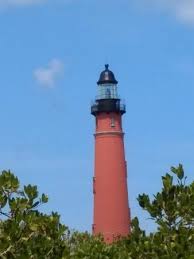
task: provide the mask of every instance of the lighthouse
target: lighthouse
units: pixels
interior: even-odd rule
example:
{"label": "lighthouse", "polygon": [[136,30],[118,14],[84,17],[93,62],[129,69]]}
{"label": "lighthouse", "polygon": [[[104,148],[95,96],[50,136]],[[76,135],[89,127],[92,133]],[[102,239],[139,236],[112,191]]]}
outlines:
{"label": "lighthouse", "polygon": [[127,164],[125,159],[124,138],[124,134],[122,126],[122,115],[126,113],[126,108],[122,101],[119,97],[117,88],[118,86],[118,81],[116,80],[113,72],[109,70],[109,65],[105,65],[105,70],[101,72],[100,77],[97,83],[97,95],[95,101],[91,107],[91,114],[95,116],[95,159],[93,183],[94,207],[93,223],[92,230],[94,235],[102,234],[106,243],[110,243],[119,238],[120,237],[127,236],[130,232],[130,212],[128,200],[127,177]]}

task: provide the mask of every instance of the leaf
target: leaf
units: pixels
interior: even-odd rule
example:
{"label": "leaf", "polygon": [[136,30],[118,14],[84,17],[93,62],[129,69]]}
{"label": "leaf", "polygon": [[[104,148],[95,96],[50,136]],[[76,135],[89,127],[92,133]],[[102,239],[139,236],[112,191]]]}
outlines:
{"label": "leaf", "polygon": [[31,209],[35,208],[41,203],[38,201],[34,203],[31,207]]}
{"label": "leaf", "polygon": [[180,165],[176,168],[177,167],[171,167],[171,171],[175,174],[176,174],[179,179],[182,180],[184,177],[184,170],[182,164],[178,164]]}
{"label": "leaf", "polygon": [[0,207],[3,208],[6,206],[8,198],[6,197],[8,196],[3,195],[5,196],[1,196],[0,194]]}
{"label": "leaf", "polygon": [[167,174],[165,174],[167,175],[162,177],[162,178],[164,189],[168,191],[172,186],[173,178],[171,175]]}
{"label": "leaf", "polygon": [[24,186],[24,190],[29,199],[32,200],[36,199],[38,196],[37,186],[27,185],[29,186]]}
{"label": "leaf", "polygon": [[178,171],[177,175],[180,180],[182,180],[184,176],[184,170],[182,165],[180,164],[179,163]]}
{"label": "leaf", "polygon": [[42,194],[42,198],[41,199],[42,203],[47,203],[48,201],[48,196],[44,194]]}

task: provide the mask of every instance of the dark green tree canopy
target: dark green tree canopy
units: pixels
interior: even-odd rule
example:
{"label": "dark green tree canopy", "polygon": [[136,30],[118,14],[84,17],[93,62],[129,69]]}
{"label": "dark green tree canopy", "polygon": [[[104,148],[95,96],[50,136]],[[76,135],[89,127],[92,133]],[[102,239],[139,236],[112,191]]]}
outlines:
{"label": "dark green tree canopy", "polygon": [[194,182],[187,184],[183,166],[179,165],[178,167],[172,167],[170,172],[162,177],[162,189],[151,198],[145,194],[139,195],[138,201],[143,210],[147,211],[151,220],[155,222],[157,226],[156,232],[147,234],[140,228],[138,218],[133,218],[132,225],[131,235],[126,238],[115,240],[114,244],[108,245],[104,243],[102,237],[94,237],[87,233],[82,233],[70,231],[67,227],[60,222],[60,217],[56,212],[49,215],[39,212],[39,207],[48,202],[48,198],[45,194],[39,195],[37,187],[29,185],[21,187],[18,178],[13,175],[10,171],[3,171],[0,175],[0,258],[43,259],[56,259],[60,258],[71,259],[76,259],[80,258],[87,259],[168,259],[194,259]]}

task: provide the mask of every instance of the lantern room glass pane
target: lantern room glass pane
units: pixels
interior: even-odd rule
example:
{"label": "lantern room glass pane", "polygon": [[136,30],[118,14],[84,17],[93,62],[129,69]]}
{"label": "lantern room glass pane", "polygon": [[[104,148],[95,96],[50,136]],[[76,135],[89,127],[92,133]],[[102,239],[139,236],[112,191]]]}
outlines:
{"label": "lantern room glass pane", "polygon": [[117,92],[117,85],[113,84],[106,84],[102,85],[99,85],[98,88],[98,94],[97,99],[117,99],[119,98]]}

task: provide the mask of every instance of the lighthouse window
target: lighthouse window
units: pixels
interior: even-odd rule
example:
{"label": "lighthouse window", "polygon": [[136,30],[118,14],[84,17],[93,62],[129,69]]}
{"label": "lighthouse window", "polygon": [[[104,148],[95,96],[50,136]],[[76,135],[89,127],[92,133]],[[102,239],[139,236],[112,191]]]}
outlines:
{"label": "lighthouse window", "polygon": [[99,85],[98,88],[98,99],[117,99],[118,97],[117,90],[117,86],[113,84],[107,84],[105,85]]}
{"label": "lighthouse window", "polygon": [[96,184],[96,179],[97,178],[93,177],[93,194],[96,194],[96,189],[95,186],[96,188],[95,182]]}
{"label": "lighthouse window", "polygon": [[111,117],[111,127],[115,127],[115,121],[114,117]]}
{"label": "lighthouse window", "polygon": [[108,99],[112,98],[111,97],[111,90],[108,88],[106,88],[105,98]]}

